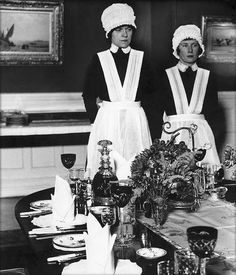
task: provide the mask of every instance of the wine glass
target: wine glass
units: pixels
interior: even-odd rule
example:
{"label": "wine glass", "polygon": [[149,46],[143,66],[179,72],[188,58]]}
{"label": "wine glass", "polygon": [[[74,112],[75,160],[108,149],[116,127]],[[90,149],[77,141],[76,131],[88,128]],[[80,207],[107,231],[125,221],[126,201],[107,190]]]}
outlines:
{"label": "wine glass", "polygon": [[199,196],[203,196],[206,190],[206,179],[205,172],[203,168],[199,167],[197,171],[196,172],[195,181],[197,192],[197,193]]}
{"label": "wine glass", "polygon": [[187,230],[187,235],[189,246],[193,253],[199,257],[198,268],[197,275],[205,275],[206,273],[205,267],[206,265],[205,258],[210,257],[215,248],[218,234],[218,230],[216,228],[208,226],[192,226],[194,227],[189,227]]}
{"label": "wine glass", "polygon": [[101,212],[101,221],[103,225],[107,225],[106,224],[110,225],[110,226],[115,224],[116,220],[116,208],[113,206],[107,206],[109,207],[104,207]]}
{"label": "wine glass", "polygon": [[122,208],[126,206],[130,200],[131,196],[133,192],[132,190],[132,186],[129,183],[129,181],[110,181],[111,185],[111,189],[112,197],[113,197],[115,201],[117,206],[120,208]]}
{"label": "wine glass", "polygon": [[71,169],[75,163],[76,159],[76,154],[70,153],[64,153],[62,154],[61,155],[61,161],[63,165],[68,171],[67,178],[68,176],[70,167]]}
{"label": "wine glass", "polygon": [[114,197],[115,202],[118,207],[118,215],[120,222],[118,230],[118,235],[116,239],[116,244],[118,245],[125,246],[129,244],[130,240],[132,240],[133,236],[132,230],[131,230],[130,226],[133,227],[131,219],[133,218],[129,216],[127,221],[126,218],[126,213],[125,206],[128,204],[133,193],[132,187],[130,183],[130,179],[125,181],[118,181],[110,182],[111,184],[111,192],[113,199]]}
{"label": "wine glass", "polygon": [[75,208],[76,214],[82,212],[80,211],[84,212],[84,208],[83,205],[85,204],[85,200],[86,200],[82,184],[82,182],[84,175],[84,169],[82,168],[71,168],[73,169],[69,169],[69,176],[70,180],[74,183],[75,190],[74,192],[76,197],[75,202]]}

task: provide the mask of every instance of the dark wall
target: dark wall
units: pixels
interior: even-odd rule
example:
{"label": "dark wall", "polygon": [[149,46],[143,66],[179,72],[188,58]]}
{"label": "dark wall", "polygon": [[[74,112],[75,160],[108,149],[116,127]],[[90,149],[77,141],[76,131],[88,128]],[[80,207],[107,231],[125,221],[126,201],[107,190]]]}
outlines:
{"label": "dark wall", "polygon": [[[93,0],[64,0],[64,62],[62,66],[2,66],[0,69],[0,84],[1,92],[13,93],[20,92],[67,92],[82,91],[83,80],[89,60],[94,53],[98,51],[103,50],[108,46],[101,24],[100,17],[104,8],[116,1]],[[171,42],[173,32],[180,24],[194,23],[201,27],[201,15],[230,15],[235,14],[235,8],[231,7],[232,0],[211,1],[175,0],[144,1],[136,0],[131,1],[119,1],[128,3],[134,8],[137,19],[136,22],[138,29],[135,35],[133,42],[134,47],[145,50],[146,54],[151,58],[158,72],[169,66],[175,62],[174,56],[172,57]],[[209,64],[212,69],[218,75],[219,90],[236,90],[234,77],[236,74],[235,64],[215,64]]]}

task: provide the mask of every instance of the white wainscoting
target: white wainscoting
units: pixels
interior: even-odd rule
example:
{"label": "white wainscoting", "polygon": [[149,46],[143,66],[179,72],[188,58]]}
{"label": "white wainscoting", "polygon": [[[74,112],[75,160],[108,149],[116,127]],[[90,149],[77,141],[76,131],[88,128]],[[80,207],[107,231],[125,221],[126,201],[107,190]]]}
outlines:
{"label": "white wainscoting", "polygon": [[[223,155],[224,147],[227,143],[235,148],[236,148],[236,91],[220,91],[219,93],[218,91],[218,96],[220,104],[222,105],[225,113],[226,121],[226,133],[225,137],[226,137],[224,141],[222,150],[219,153],[221,160],[223,160]],[[219,121],[219,124],[224,122],[223,121]]]}
{"label": "white wainscoting", "polygon": [[[57,175],[66,176],[66,170],[62,165],[60,158],[60,153],[76,153],[77,159],[75,166],[80,168],[84,168],[86,159],[86,145],[79,145],[75,146],[58,146],[36,147],[14,148],[2,148],[0,151],[1,163],[1,180],[0,197],[11,197],[22,196],[50,187],[54,187],[55,177]],[[15,93],[14,94],[4,93],[0,93],[1,105],[1,110],[19,110],[28,113],[72,112],[85,112],[85,109],[81,92],[39,93]],[[1,132],[1,136],[13,136],[18,135],[23,136],[52,134],[50,135],[77,133],[83,133],[90,132],[90,124],[74,125],[69,124],[67,125],[58,125],[14,127],[2,127]]]}
{"label": "white wainscoting", "polygon": [[53,187],[55,182],[55,176],[59,175],[65,178],[67,171],[63,166],[61,162],[60,155],[63,153],[76,153],[76,160],[75,167],[84,168],[86,159],[86,145],[78,145],[76,146],[50,146],[46,147],[12,148],[5,148],[1,149],[1,189],[0,197],[10,197],[23,196],[46,188]]}

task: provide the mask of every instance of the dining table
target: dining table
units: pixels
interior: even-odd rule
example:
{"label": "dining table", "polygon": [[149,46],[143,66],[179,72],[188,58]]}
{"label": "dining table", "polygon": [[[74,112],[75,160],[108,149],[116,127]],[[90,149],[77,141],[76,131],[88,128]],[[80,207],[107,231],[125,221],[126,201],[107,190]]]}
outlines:
{"label": "dining table", "polygon": [[[22,216],[22,213],[34,211],[31,208],[32,203],[35,202],[47,201],[51,199],[51,196],[54,192],[54,188],[49,188],[31,194],[24,197],[18,201],[15,207],[15,216],[19,224],[22,231],[28,242],[30,251],[27,255],[31,254],[26,263],[30,275],[58,275],[62,274],[63,269],[65,266],[78,260],[79,259],[70,260],[62,263],[54,262],[49,263],[47,259],[62,255],[71,254],[72,252],[63,251],[56,249],[53,245],[53,239],[57,234],[47,234],[35,237],[35,236],[28,234],[37,227],[33,221],[39,217],[30,215]],[[143,274],[153,275],[156,274],[156,263],[144,260],[136,257],[136,251],[145,245],[142,237],[145,233],[145,238],[148,238],[148,231],[146,227],[142,226],[142,224],[137,224],[136,229],[137,235],[133,241],[131,246],[121,247],[114,247],[114,254],[116,259],[128,259],[132,262],[135,262],[142,267]],[[160,259],[168,260],[172,252],[172,247],[167,245],[164,249],[170,252],[168,254]],[[86,224],[77,227],[77,232],[80,233],[86,230]],[[58,234],[68,234],[72,231],[66,231]]]}
{"label": "dining table", "polygon": [[[218,229],[219,235],[215,251],[215,256],[207,265],[207,275],[230,275],[236,274],[235,227],[235,205],[224,200],[214,199],[210,197],[201,201],[200,207],[195,212],[191,212],[185,209],[175,209],[170,212],[164,225],[160,227],[155,224],[153,218],[146,218],[144,211],[137,211],[136,215],[135,234],[136,236],[131,246],[119,247],[114,246],[114,254],[116,259],[128,259],[134,262],[142,268],[142,275],[157,275],[157,266],[158,262],[163,261],[173,262],[175,250],[182,248],[188,248],[186,229],[191,226],[196,225],[204,225],[213,226]],[[28,233],[37,227],[34,222],[34,215],[22,216],[22,212],[27,212],[32,211],[31,206],[33,202],[50,200],[55,188],[49,188],[25,196],[18,201],[15,207],[15,216],[29,244],[30,256],[26,263],[30,275],[58,275],[62,274],[63,268],[67,265],[79,259],[62,262],[48,262],[48,258],[73,253],[56,249],[52,241],[56,234],[37,236],[33,236]],[[137,256],[136,251],[140,248],[147,246],[162,248],[166,250],[167,254],[156,260],[147,260]],[[79,233],[86,231],[86,224],[83,224],[77,227]]]}

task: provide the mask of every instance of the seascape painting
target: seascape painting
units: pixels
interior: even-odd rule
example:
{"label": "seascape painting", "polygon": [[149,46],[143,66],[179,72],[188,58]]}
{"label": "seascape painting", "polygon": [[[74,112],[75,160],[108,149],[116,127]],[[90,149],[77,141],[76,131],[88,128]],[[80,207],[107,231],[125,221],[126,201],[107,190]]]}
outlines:
{"label": "seascape painting", "polygon": [[0,51],[6,51],[22,53],[27,52],[50,53],[51,49],[50,28],[50,12],[44,12],[22,11],[0,10]]}
{"label": "seascape painting", "polygon": [[25,65],[61,65],[63,61],[64,23],[64,4],[63,0],[45,1],[34,1],[4,0],[4,2],[0,2],[0,66]]}

